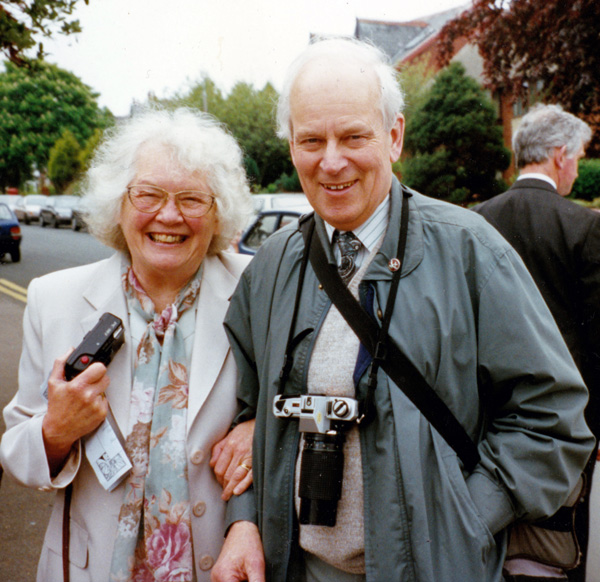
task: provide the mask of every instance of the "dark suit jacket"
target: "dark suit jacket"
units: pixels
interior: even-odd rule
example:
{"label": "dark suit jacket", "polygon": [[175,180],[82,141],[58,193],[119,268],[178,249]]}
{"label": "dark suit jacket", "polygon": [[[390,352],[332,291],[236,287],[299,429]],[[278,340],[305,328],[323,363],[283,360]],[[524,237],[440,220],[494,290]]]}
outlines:
{"label": "dark suit jacket", "polygon": [[586,412],[589,424],[596,436],[600,436],[600,213],[587,209],[561,197],[549,183],[536,179],[517,180],[509,191],[473,208],[499,230],[521,256],[532,275],[545,299],[582,374],[590,392],[590,403]]}

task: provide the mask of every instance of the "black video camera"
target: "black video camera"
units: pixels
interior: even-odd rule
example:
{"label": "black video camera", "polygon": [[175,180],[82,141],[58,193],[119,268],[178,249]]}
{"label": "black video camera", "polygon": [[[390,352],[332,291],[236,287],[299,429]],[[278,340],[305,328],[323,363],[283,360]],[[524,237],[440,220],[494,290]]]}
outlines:
{"label": "black video camera", "polygon": [[65,377],[68,382],[89,367],[93,362],[101,362],[107,367],[118,350],[124,342],[124,327],[121,319],[109,313],[104,313],[94,327],[84,337],[82,341],[69,357],[65,365]]}

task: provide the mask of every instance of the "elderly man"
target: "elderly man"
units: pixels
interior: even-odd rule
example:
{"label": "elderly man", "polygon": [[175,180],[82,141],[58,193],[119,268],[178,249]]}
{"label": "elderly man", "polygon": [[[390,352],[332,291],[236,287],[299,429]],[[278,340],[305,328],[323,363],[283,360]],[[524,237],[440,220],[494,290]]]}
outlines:
{"label": "elderly man", "polygon": [[[520,255],[538,286],[551,311],[590,392],[590,401],[586,409],[586,419],[597,438],[600,433],[600,214],[565,199],[578,175],[578,164],[591,137],[591,130],[586,123],[555,105],[539,105],[525,115],[513,139],[513,148],[520,175],[509,191],[473,208],[499,230]],[[581,505],[578,527],[579,537],[585,548],[587,533],[586,505]],[[547,566],[532,568],[516,562],[509,565],[511,569],[541,574]],[[570,580],[583,580],[583,563],[578,570],[569,573]],[[587,472],[590,477],[593,464]]]}
{"label": "elderly man", "polygon": [[[230,526],[222,553],[213,571],[213,581],[422,581],[500,581],[505,551],[507,525],[519,518],[534,519],[553,514],[575,484],[594,444],[583,418],[587,392],[553,319],[519,257],[493,228],[474,213],[425,197],[402,186],[393,176],[391,165],[401,154],[403,135],[402,96],[393,71],[376,49],[354,41],[335,39],[313,43],[292,65],[278,106],[280,132],[289,139],[292,158],[315,213],[270,237],[251,263],[233,296],[225,323],[240,372],[239,399],[244,407],[239,419],[256,417],[253,463],[254,489],[229,503]],[[359,301],[377,340],[360,342],[341,303],[330,301],[331,283]],[[454,442],[460,432],[475,449],[475,459]],[[456,424],[445,430],[450,413]]]}

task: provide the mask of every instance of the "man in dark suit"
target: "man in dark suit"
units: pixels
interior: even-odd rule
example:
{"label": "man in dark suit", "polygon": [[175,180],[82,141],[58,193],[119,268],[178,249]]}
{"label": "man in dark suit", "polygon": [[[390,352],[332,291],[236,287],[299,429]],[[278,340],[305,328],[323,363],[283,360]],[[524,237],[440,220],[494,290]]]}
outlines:
{"label": "man in dark suit", "polygon": [[[589,389],[590,399],[586,412],[587,423],[598,438],[600,431],[600,213],[582,207],[566,199],[578,174],[578,164],[591,137],[591,130],[587,124],[555,105],[542,105],[533,109],[524,117],[513,139],[513,148],[520,174],[509,191],[473,208],[501,232],[522,257],[554,316],[575,361]],[[568,575],[570,580],[581,580],[584,565]],[[587,540],[587,523],[580,526],[580,537]],[[543,568],[537,574],[544,575]]]}

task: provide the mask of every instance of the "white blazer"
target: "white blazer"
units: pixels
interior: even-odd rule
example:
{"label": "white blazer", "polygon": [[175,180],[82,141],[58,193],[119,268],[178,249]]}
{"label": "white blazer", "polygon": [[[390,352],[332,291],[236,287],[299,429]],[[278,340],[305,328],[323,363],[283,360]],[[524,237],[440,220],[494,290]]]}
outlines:
{"label": "white blazer", "polygon": [[[42,440],[42,420],[47,405],[40,392],[55,359],[79,343],[104,312],[108,311],[121,318],[126,328],[125,343],[109,366],[110,385],[106,394],[121,432],[126,435],[132,382],[132,345],[125,297],[121,287],[120,254],[106,260],[50,274],[31,282],[25,314],[23,348],[19,370],[19,391],[3,412],[7,428],[0,444],[0,462],[7,473],[26,486],[58,492],[45,538],[37,574],[37,582],[59,582],[62,578],[62,546],[61,541],[64,489],[72,481],[74,486],[71,513],[71,534],[70,553],[72,582],[107,582],[109,573],[119,511],[124,498],[123,483],[110,494],[102,488],[80,447],[74,451],[58,476],[51,478]],[[226,434],[237,408],[235,392],[236,368],[222,324],[232,294],[249,258],[241,255],[222,253],[205,259],[203,277],[198,303],[196,328],[190,369],[187,438],[187,452],[192,520],[194,558],[199,582],[209,581],[211,568],[218,556],[223,542],[225,505],[220,496],[222,491],[209,465],[212,446]]]}

